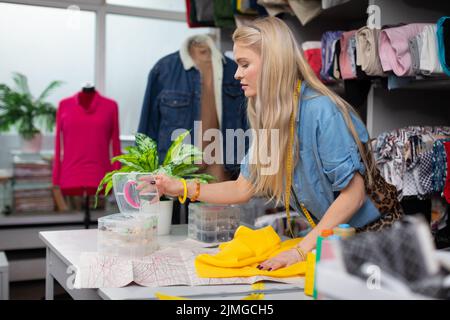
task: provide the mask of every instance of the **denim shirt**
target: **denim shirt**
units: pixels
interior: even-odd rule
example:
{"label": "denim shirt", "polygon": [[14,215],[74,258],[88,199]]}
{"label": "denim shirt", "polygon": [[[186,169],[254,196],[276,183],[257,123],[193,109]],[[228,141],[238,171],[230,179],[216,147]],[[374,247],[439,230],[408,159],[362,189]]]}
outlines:
{"label": "denim shirt", "polygon": [[[334,102],[329,98],[318,93],[303,83],[301,91],[301,99],[296,121],[296,132],[300,146],[300,155],[299,160],[294,170],[293,183],[294,190],[299,200],[317,220],[321,219],[339,194],[349,183],[356,172],[365,173],[365,168],[360,156],[356,143],[346,125],[343,117]],[[362,227],[378,219],[381,215],[367,195],[364,204],[353,216],[348,223],[354,227]],[[359,137],[364,144],[370,139],[364,124],[352,113],[352,119]],[[248,154],[241,163],[241,174],[249,180]],[[296,209],[301,213],[300,208]]]}
{"label": "denim shirt", "polygon": [[[142,109],[138,132],[146,134],[157,142],[159,159],[162,162],[172,142],[171,137],[173,131],[182,128],[194,132],[194,121],[200,121],[201,95],[201,74],[195,67],[185,70],[178,51],[161,59],[150,71]],[[223,66],[222,91],[222,118],[220,126],[223,137],[223,154],[225,170],[236,178],[239,173],[241,159],[237,158],[239,154],[237,150],[238,143],[234,143],[234,152],[232,158],[228,153],[232,151],[225,148],[227,142],[226,129],[239,129],[248,130],[245,97],[239,83],[234,77],[237,66],[235,62],[225,56]],[[228,163],[231,159],[233,159],[233,163]]]}

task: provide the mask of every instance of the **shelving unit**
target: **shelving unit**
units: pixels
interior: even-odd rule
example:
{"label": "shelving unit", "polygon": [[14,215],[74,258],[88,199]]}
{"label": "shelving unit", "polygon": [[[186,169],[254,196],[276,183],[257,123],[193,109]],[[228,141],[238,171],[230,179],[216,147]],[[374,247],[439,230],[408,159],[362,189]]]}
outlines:
{"label": "shelving unit", "polygon": [[[392,90],[384,89],[379,82],[374,81],[367,97],[367,114],[366,123],[371,136],[375,137],[384,132],[410,125],[435,126],[450,125],[450,109],[445,105],[446,101],[450,101],[450,78],[426,79],[407,81],[399,88]],[[420,0],[352,0],[345,4],[327,10],[303,27],[296,17],[286,14],[280,16],[289,26],[293,32],[299,44],[305,41],[319,41],[324,32],[332,30],[347,30],[358,29],[366,24],[368,16],[367,9],[369,5],[377,5],[380,9],[381,17],[380,26],[402,23],[436,23],[439,18],[445,15],[450,15],[450,2],[437,0],[424,1]],[[232,50],[231,30],[221,30],[222,50]]]}
{"label": "shelving unit", "polygon": [[[367,110],[367,125],[371,136],[375,137],[383,132],[410,125],[433,126],[450,125],[450,109],[445,104],[450,98],[450,78],[445,79],[432,79],[414,80],[410,82],[405,81],[405,85],[390,91],[383,88],[378,84],[374,83],[368,97]],[[445,15],[450,15],[450,2],[435,0],[424,1],[416,0],[370,0],[369,5],[378,5],[381,12],[381,26],[402,23],[436,23],[439,18]]]}

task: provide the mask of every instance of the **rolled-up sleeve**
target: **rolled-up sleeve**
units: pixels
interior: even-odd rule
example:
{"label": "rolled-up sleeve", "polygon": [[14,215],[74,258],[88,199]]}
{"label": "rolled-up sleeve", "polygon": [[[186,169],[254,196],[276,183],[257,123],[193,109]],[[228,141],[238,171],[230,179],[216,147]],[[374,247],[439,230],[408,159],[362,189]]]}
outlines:
{"label": "rolled-up sleeve", "polygon": [[[332,185],[332,190],[335,192],[340,191],[347,187],[356,172],[358,172],[363,176],[365,172],[365,167],[363,163],[356,143],[347,126],[341,113],[338,111],[318,125],[318,150],[324,173]],[[366,143],[368,139],[367,131],[361,121],[352,115],[352,119],[362,143]]]}

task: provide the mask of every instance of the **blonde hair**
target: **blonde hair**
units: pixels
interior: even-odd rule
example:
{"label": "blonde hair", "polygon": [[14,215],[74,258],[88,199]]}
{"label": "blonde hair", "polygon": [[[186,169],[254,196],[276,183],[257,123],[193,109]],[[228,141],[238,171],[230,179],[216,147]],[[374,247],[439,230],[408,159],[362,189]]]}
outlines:
{"label": "blonde hair", "polygon": [[[296,116],[297,108],[297,99],[294,94],[298,79],[307,82],[309,86],[321,94],[330,98],[336,105],[342,114],[346,124],[357,145],[363,162],[366,168],[369,184],[372,184],[374,168],[374,163],[369,142],[366,146],[361,142],[351,118],[351,112],[360,117],[352,106],[331,90],[320,81],[304,58],[294,37],[287,25],[280,19],[272,17],[257,20],[251,25],[238,27],[233,34],[233,41],[251,49],[261,56],[261,69],[257,85],[257,97],[249,97],[247,112],[251,128],[256,130],[263,129],[279,129],[278,159],[279,163],[279,169],[277,173],[270,175],[262,174],[263,166],[257,154],[271,154],[269,136],[254,137],[250,151],[250,178],[253,183],[253,191],[258,194],[275,198],[278,203],[284,199],[284,178],[287,177],[286,159],[289,148],[290,126],[290,115]],[[294,135],[294,158],[293,169],[299,160],[299,142],[296,135]]]}

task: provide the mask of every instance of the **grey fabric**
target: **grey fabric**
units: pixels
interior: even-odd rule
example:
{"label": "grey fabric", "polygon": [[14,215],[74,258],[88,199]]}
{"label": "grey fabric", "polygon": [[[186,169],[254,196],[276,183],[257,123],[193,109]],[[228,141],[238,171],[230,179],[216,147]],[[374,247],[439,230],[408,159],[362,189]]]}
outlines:
{"label": "grey fabric", "polygon": [[432,177],[433,169],[433,165],[432,167],[433,161],[432,162],[433,155],[433,151],[429,151],[419,155],[420,160],[419,165],[419,178],[424,194],[431,194],[433,191]]}
{"label": "grey fabric", "polygon": [[303,25],[305,25],[312,20],[318,16],[319,16],[322,11],[320,0],[288,0],[290,6],[301,23]]}
{"label": "grey fabric", "polygon": [[209,0],[195,0],[194,3],[196,11],[197,22],[201,23],[210,22],[214,22],[214,20],[213,1]]}
{"label": "grey fabric", "polygon": [[417,36],[410,39],[409,40],[409,47],[411,54],[412,68],[415,74],[419,73],[420,71],[420,54],[419,49],[418,38]]}
{"label": "grey fabric", "polygon": [[321,3],[322,10],[323,9],[328,9],[348,2],[351,0],[322,0]]}
{"label": "grey fabric", "polygon": [[264,7],[270,16],[276,16],[279,14],[287,12],[287,13],[291,13],[292,11],[288,3],[288,0],[258,0],[257,3],[258,4]]}

